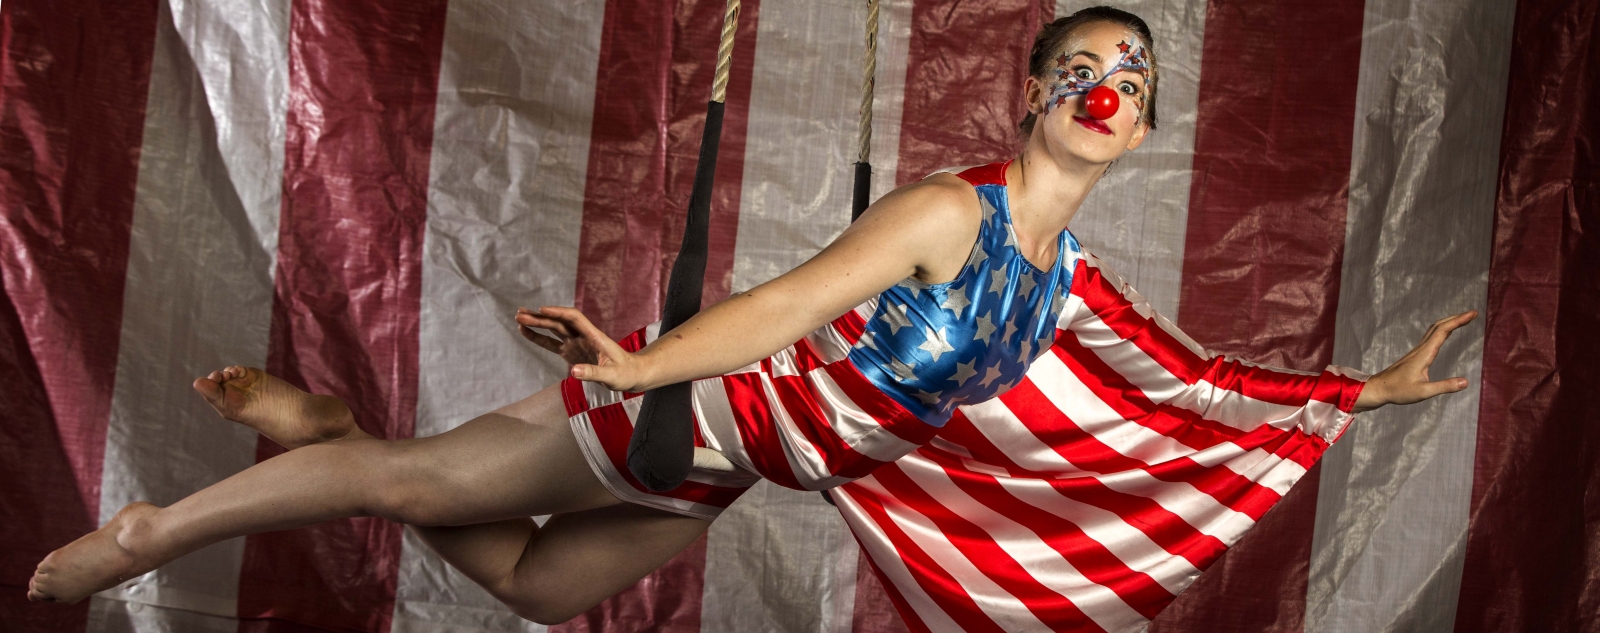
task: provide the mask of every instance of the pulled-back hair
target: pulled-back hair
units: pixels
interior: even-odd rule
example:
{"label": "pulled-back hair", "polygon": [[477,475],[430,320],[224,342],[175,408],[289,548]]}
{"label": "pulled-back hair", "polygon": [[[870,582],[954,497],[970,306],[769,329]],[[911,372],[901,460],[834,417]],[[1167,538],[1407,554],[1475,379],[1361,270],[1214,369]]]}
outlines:
{"label": "pulled-back hair", "polygon": [[[1049,86],[1055,66],[1055,57],[1060,54],[1068,39],[1079,27],[1096,23],[1109,23],[1128,28],[1142,39],[1149,59],[1150,72],[1146,89],[1148,93],[1142,118],[1152,131],[1156,128],[1157,120],[1156,111],[1159,73],[1154,39],[1146,22],[1134,14],[1122,10],[1104,6],[1097,6],[1080,10],[1068,16],[1057,19],[1043,26],[1038,33],[1029,57],[1029,74]],[[1037,117],[1031,110],[1018,125],[1025,137],[1031,135]]]}

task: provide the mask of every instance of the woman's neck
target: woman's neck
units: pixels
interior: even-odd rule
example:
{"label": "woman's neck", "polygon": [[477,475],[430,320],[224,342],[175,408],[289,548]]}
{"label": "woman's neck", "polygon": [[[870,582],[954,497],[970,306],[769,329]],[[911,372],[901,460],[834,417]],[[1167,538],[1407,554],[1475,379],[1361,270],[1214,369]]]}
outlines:
{"label": "woman's neck", "polygon": [[1019,247],[1031,261],[1053,261],[1058,237],[1067,227],[1091,189],[1105,172],[1107,165],[1078,164],[1070,165],[1053,157],[1044,145],[1041,133],[1036,133],[1026,144],[1020,157],[1011,163],[1006,173],[1007,191],[1014,229],[1020,241]]}

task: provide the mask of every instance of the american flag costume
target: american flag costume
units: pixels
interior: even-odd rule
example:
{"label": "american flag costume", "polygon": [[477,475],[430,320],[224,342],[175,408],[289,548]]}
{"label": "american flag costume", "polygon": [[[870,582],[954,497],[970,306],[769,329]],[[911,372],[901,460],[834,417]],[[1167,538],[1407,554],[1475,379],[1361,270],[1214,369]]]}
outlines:
{"label": "american flag costume", "polygon": [[[967,169],[957,174],[977,188],[986,220],[967,270],[951,284],[901,283],[771,357],[731,373],[694,382],[697,446],[719,451],[736,467],[732,471],[698,467],[682,487],[667,493],[649,493],[627,472],[625,455],[639,396],[569,379],[561,387],[571,421],[588,461],[608,488],[624,500],[711,520],[760,478],[803,491],[829,489],[908,627],[925,631],[1124,631],[1141,629],[1273,506],[1347,428],[1366,374],[1334,365],[1317,374],[1265,367],[1209,353],[1152,310],[1141,296],[1064,232],[1054,269],[1034,270],[1014,251],[1002,164]],[[621,341],[626,350],[640,349],[658,334],[653,325]],[[917,302],[949,311],[917,314]],[[979,308],[991,293],[1006,306]],[[991,344],[947,345],[964,336]]]}

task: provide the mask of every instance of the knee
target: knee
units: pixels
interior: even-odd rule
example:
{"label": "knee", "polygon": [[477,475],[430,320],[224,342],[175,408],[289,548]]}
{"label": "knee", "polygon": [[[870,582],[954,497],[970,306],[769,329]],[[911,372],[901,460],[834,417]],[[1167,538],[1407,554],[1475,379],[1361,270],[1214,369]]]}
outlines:
{"label": "knee", "polygon": [[597,600],[587,601],[575,592],[572,586],[559,583],[540,575],[530,579],[525,573],[515,587],[508,585],[498,590],[492,590],[491,594],[507,606],[517,616],[535,623],[549,626],[569,621],[597,605]]}
{"label": "knee", "polygon": [[551,602],[534,602],[524,601],[510,602],[502,601],[510,608],[515,615],[531,622],[547,626],[552,626],[567,622],[580,615],[594,605],[578,608],[567,607]]}
{"label": "knee", "polygon": [[403,524],[427,527],[446,525],[448,521],[447,495],[441,493],[440,488],[445,483],[430,470],[425,460],[409,453],[404,446],[393,442],[386,442],[384,446],[352,464],[371,484],[363,513]]}

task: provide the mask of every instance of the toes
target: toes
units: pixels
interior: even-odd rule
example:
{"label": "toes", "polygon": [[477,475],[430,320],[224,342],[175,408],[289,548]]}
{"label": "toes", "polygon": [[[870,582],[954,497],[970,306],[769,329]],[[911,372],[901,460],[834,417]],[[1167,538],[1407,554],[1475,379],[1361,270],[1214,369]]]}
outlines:
{"label": "toes", "polygon": [[214,379],[210,377],[197,379],[192,384],[193,388],[209,402],[214,403],[223,396],[224,391],[221,385]]}

